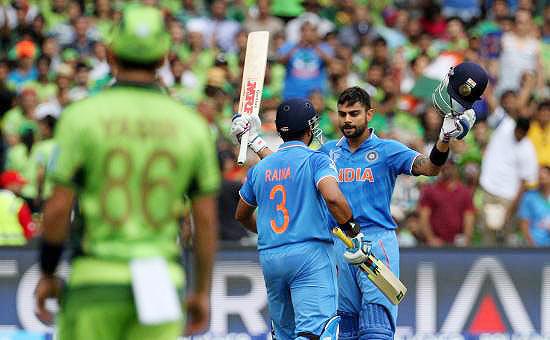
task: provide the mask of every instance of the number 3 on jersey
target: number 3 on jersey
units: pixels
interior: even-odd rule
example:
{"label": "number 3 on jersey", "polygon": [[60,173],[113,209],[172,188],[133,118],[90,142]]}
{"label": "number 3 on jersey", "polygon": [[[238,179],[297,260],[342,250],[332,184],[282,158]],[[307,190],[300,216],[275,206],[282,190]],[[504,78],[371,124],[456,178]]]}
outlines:
{"label": "number 3 on jersey", "polygon": [[283,223],[279,226],[275,220],[271,218],[270,223],[271,227],[275,233],[280,234],[286,231],[289,223],[289,216],[288,211],[286,207],[286,190],[284,186],[280,184],[278,184],[271,189],[269,198],[272,200],[276,199],[277,193],[280,192],[280,202],[276,206],[276,210],[283,214]]}

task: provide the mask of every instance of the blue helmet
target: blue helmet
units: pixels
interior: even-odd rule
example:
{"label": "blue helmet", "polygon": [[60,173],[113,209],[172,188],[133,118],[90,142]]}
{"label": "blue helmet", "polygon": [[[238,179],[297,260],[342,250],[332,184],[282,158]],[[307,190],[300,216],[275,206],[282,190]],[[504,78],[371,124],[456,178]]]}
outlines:
{"label": "blue helmet", "polygon": [[279,133],[297,133],[306,130],[307,128],[311,128],[314,137],[320,142],[322,142],[322,131],[319,127],[319,116],[312,104],[307,100],[300,98],[294,98],[283,101],[277,108],[276,121],[276,128]]}
{"label": "blue helmet", "polygon": [[488,74],[482,67],[475,63],[469,62],[465,62],[451,68],[449,72],[437,87],[432,96],[433,104],[443,115],[452,114],[456,115],[461,114],[464,109],[471,109],[473,105],[481,96],[485,90],[488,83]]}

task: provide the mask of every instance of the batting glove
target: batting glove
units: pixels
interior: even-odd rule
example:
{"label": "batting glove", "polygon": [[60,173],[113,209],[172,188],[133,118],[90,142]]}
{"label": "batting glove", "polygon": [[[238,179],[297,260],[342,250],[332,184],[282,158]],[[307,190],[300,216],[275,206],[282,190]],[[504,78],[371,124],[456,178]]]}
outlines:
{"label": "batting glove", "polygon": [[353,247],[348,248],[343,255],[345,259],[348,263],[357,265],[366,262],[371,252],[371,242],[367,241],[362,233],[358,233],[355,237],[351,239],[353,243]]}
{"label": "batting glove", "polygon": [[448,142],[451,138],[455,138],[459,140],[463,139],[467,134],[470,130],[474,124],[476,120],[476,115],[474,109],[468,109],[458,116],[447,115],[444,119],[440,133],[440,139],[443,141]]}
{"label": "batting glove", "polygon": [[235,114],[232,119],[231,134],[236,142],[239,143],[243,134],[248,131],[249,133],[249,141],[248,145],[253,151],[257,153],[261,150],[267,146],[265,142],[259,135],[259,131],[261,126],[261,122],[257,114],[247,115]]}

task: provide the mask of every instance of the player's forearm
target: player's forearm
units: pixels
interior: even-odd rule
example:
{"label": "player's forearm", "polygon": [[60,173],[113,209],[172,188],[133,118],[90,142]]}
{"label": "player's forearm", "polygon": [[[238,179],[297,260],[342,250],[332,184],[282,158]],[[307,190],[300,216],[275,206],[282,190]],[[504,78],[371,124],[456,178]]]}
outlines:
{"label": "player's forearm", "polygon": [[332,177],[326,177],[319,181],[318,185],[318,189],[327,205],[327,206],[333,217],[334,217],[338,224],[344,224],[350,220],[353,217],[351,209],[349,206],[347,201],[342,193],[339,188],[336,179]]}
{"label": "player's forearm", "polygon": [[218,224],[216,210],[217,212],[216,199],[212,196],[204,196],[193,201],[192,208],[193,215],[196,227],[194,237],[194,242],[193,246],[195,255],[195,260],[194,267],[197,272],[195,279],[195,289],[196,293],[208,293],[210,289],[211,278],[213,266],[217,249],[217,226]]}
{"label": "player's forearm", "polygon": [[449,151],[449,143],[441,140],[438,140],[434,146],[429,156],[424,155],[420,155],[414,160],[412,170],[412,174],[416,176],[420,175],[431,176],[435,176],[439,174],[441,167],[446,161],[448,157]]}
{"label": "player's forearm", "polygon": [[72,190],[66,187],[57,186],[54,190],[51,198],[46,203],[44,210],[44,214],[42,226],[42,237],[45,242],[61,245],[66,239],[68,235],[70,216],[74,194]]}

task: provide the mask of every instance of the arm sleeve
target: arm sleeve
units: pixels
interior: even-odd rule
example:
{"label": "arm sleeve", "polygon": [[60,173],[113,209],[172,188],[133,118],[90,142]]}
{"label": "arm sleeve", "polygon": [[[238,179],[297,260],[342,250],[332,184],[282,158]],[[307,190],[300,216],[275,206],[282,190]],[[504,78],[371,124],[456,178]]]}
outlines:
{"label": "arm sleeve", "polygon": [[257,206],[257,203],[256,196],[253,189],[254,175],[254,168],[251,168],[249,171],[239,192],[240,197],[249,205],[252,206]]}
{"label": "arm sleeve", "polygon": [[218,192],[221,184],[221,177],[216,148],[215,144],[211,138],[207,127],[205,125],[204,130],[195,143],[195,170],[192,176],[189,192],[189,197],[193,199],[199,196],[211,194]]}
{"label": "arm sleeve", "polygon": [[68,109],[63,112],[62,117],[57,125],[54,139],[55,145],[53,153],[49,163],[47,172],[50,178],[55,182],[67,185],[74,184],[75,175],[82,165],[85,153],[85,145],[87,137],[86,131],[83,127],[83,118],[78,116],[74,111]]}
{"label": "arm sleeve", "polygon": [[27,240],[30,240],[34,235],[35,230],[31,212],[27,204],[25,202],[21,207],[18,213],[18,219],[23,230],[24,235]]}
{"label": "arm sleeve", "polygon": [[390,140],[387,144],[385,148],[386,156],[388,161],[388,165],[392,172],[397,175],[402,174],[412,175],[412,169],[413,163],[415,159],[419,154],[419,153],[396,141]]}
{"label": "arm sleeve", "polygon": [[310,159],[311,168],[312,168],[315,185],[317,186],[320,181],[326,177],[333,177],[337,180],[338,176],[335,164],[325,153],[315,152]]}

